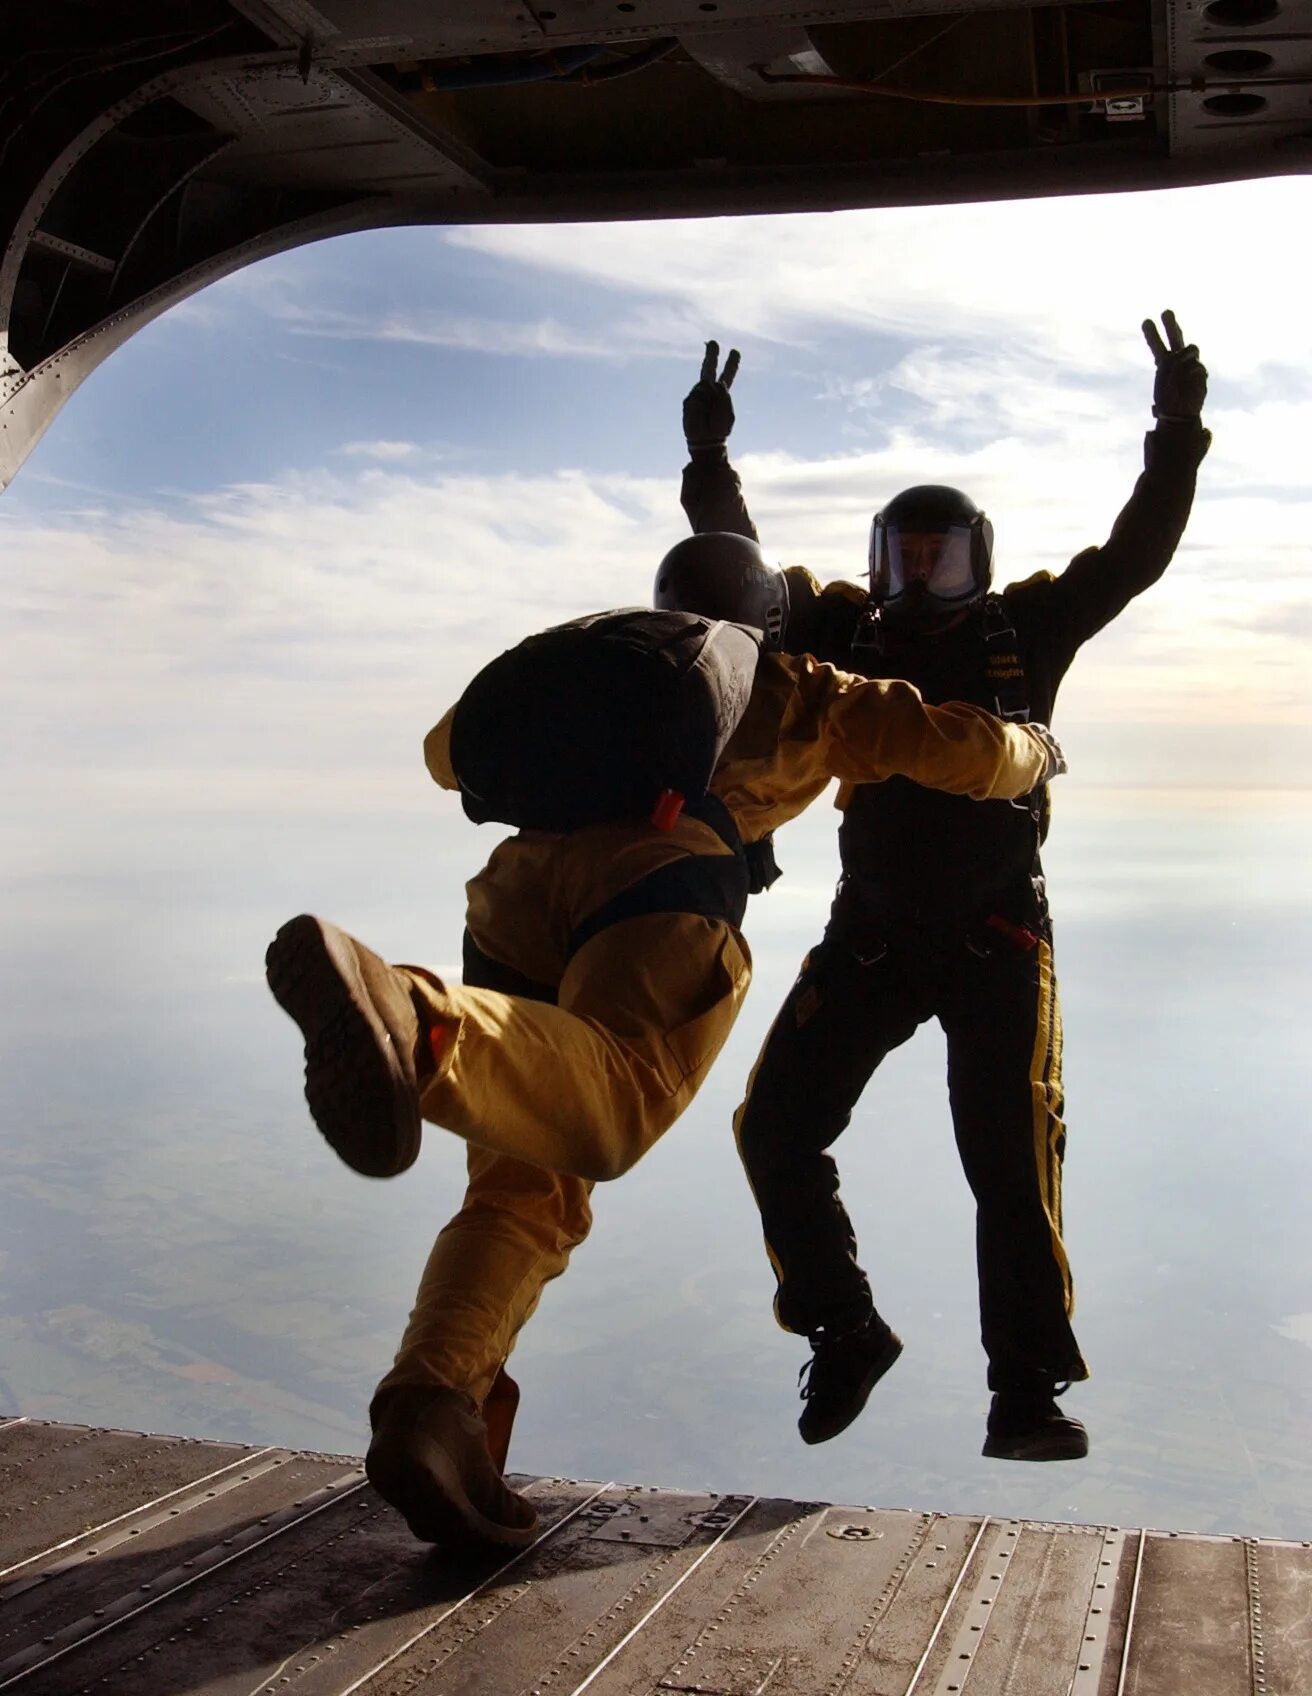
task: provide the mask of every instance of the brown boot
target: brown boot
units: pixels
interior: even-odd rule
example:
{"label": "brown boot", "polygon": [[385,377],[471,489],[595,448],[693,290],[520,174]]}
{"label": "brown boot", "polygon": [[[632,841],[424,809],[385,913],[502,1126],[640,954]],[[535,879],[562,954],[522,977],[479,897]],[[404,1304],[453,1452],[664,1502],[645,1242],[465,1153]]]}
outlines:
{"label": "brown boot", "polygon": [[531,1502],[508,1487],[489,1454],[487,1429],[471,1397],[460,1391],[435,1386],[398,1389],[384,1395],[376,1412],[374,1434],[366,1460],[366,1471],[375,1491],[402,1514],[416,1538],[454,1548],[488,1544],[521,1548],[536,1540],[539,1519]]}
{"label": "brown boot", "polygon": [[418,1156],[421,1133],[417,1065],[427,1061],[408,979],[346,933],[324,920],[303,914],[281,927],[266,953],[266,976],[276,1000],[303,1031],[306,1047],[305,1095],[317,1126],[340,1157],[357,1172],[370,1177],[392,1177],[407,1169]]}

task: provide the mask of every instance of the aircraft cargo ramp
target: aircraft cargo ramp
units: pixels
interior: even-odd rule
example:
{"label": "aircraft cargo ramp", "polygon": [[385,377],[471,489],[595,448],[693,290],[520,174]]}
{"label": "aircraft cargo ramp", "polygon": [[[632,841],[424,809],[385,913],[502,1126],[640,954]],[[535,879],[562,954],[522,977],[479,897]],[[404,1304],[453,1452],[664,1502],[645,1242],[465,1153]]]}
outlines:
{"label": "aircraft cargo ramp", "polygon": [[550,1478],[520,1481],[540,1507],[542,1534],[526,1552],[470,1563],[425,1550],[368,1487],[359,1460],[14,1419],[0,1422],[0,1467],[6,1480],[0,1547],[0,1690],[38,1696],[397,1696],[410,1692],[472,1696],[759,1696],[1305,1696],[1312,1687],[1312,1544],[840,1506]]}

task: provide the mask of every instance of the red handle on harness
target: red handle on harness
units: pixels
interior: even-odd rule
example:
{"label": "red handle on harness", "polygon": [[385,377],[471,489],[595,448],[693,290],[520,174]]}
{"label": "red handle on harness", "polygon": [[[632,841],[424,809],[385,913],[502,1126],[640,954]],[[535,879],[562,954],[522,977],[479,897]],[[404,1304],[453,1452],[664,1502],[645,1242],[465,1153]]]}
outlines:
{"label": "red handle on harness", "polygon": [[1025,927],[1018,926],[999,914],[990,914],[986,921],[987,926],[996,930],[1005,936],[1014,946],[1023,951],[1031,951],[1037,947],[1040,939],[1034,932]]}
{"label": "red handle on harness", "polygon": [[685,797],[680,793],[668,788],[661,791],[650,815],[650,822],[657,830],[671,830],[677,822],[685,804]]}

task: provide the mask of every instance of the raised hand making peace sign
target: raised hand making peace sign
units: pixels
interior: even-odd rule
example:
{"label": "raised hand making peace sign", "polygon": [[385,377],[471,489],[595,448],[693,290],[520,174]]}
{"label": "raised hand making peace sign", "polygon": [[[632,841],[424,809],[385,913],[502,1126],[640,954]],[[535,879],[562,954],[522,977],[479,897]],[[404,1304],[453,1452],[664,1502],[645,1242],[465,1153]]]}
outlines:
{"label": "raised hand making peace sign", "polygon": [[712,340],[707,342],[699,379],[683,401],[683,428],[689,451],[725,446],[734,423],[734,411],[729,391],[739,368],[740,355],[737,349],[731,349],[718,376],[719,344]]}
{"label": "raised hand making peace sign", "polygon": [[1167,338],[1165,343],[1152,318],[1143,322],[1143,332],[1156,364],[1152,414],[1161,421],[1189,422],[1199,418],[1207,390],[1207,372],[1200,359],[1197,345],[1186,344],[1173,312],[1167,308],[1161,315]]}

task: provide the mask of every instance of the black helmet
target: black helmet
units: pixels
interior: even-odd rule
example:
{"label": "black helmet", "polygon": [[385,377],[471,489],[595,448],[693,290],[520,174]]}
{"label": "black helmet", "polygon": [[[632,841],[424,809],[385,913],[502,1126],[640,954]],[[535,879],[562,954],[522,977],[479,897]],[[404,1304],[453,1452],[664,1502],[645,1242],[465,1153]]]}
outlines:
{"label": "black helmet", "polygon": [[[971,498],[955,488],[938,485],[920,485],[904,490],[893,498],[872,520],[869,557],[871,595],[876,602],[894,611],[914,604],[936,613],[953,612],[983,597],[991,583],[993,527]],[[918,542],[914,559],[903,545],[903,537],[934,538],[933,544]]]}
{"label": "black helmet", "polygon": [[657,609],[679,610],[747,625],[765,632],[767,648],[781,648],[788,610],[788,587],[784,571],[765,556],[756,541],[731,532],[707,532],[689,537],[672,547],[658,566],[652,602]]}

